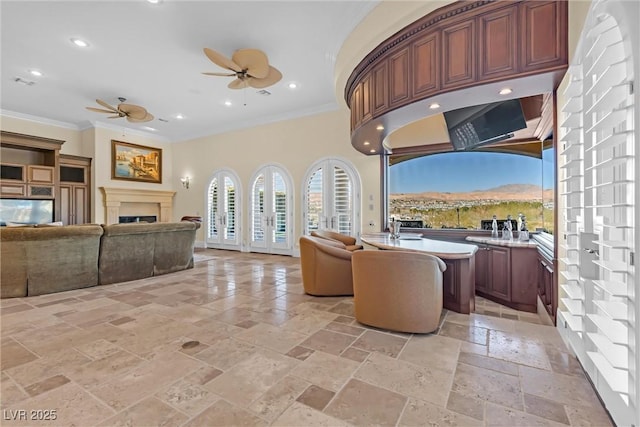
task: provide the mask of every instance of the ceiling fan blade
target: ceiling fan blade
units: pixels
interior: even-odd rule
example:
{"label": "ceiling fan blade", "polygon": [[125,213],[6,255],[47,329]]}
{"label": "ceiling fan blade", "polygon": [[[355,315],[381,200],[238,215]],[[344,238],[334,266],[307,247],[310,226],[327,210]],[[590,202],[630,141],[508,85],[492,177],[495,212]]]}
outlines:
{"label": "ceiling fan blade", "polygon": [[236,76],[236,74],[234,73],[222,73],[208,72],[204,72],[201,74],[212,76],[220,76],[227,77]]}
{"label": "ceiling fan blade", "polygon": [[272,85],[276,83],[282,79],[282,75],[280,71],[270,65],[268,75],[264,78],[256,78],[254,77],[248,78],[248,82],[251,87],[258,88],[264,88]]}
{"label": "ceiling fan blade", "polygon": [[139,123],[146,122],[150,121],[154,119],[154,117],[152,114],[148,113],[145,116],[145,117],[139,119],[131,117],[132,116],[127,116],[127,120],[130,122],[135,123]]}
{"label": "ceiling fan blade", "polygon": [[117,109],[114,107],[99,99],[96,99],[96,102],[100,105],[114,112],[117,112]]}
{"label": "ceiling fan blade", "polygon": [[122,103],[118,105],[118,109],[126,115],[135,119],[140,119],[144,118],[147,114],[146,109],[140,106],[131,104],[126,104]]}
{"label": "ceiling fan blade", "polygon": [[238,72],[242,71],[241,67],[233,61],[221,54],[213,50],[208,48],[203,48],[204,52],[207,57],[214,63],[222,68],[230,69],[230,70]]}
{"label": "ceiling fan blade", "polygon": [[104,109],[102,109],[91,107],[84,107],[87,109],[91,111],[105,113],[114,113],[115,111],[108,110]]}
{"label": "ceiling fan blade", "polygon": [[235,51],[231,59],[250,75],[257,78],[265,78],[269,72],[269,63],[266,54],[260,50],[256,49],[240,49]]}
{"label": "ceiling fan blade", "polygon": [[118,114],[119,115],[110,116],[106,118],[111,119],[112,119],[124,117],[124,116]]}
{"label": "ceiling fan blade", "polygon": [[246,79],[235,79],[230,83],[228,84],[228,88],[233,89],[240,89],[245,88],[249,85]]}

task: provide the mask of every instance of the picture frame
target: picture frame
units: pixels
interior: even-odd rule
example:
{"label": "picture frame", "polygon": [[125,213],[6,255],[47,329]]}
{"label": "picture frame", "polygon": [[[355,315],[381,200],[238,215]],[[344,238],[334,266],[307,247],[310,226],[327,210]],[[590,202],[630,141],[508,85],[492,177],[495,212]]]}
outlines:
{"label": "picture frame", "polygon": [[162,149],[114,140],[112,140],[112,179],[133,181],[155,183],[162,184]]}

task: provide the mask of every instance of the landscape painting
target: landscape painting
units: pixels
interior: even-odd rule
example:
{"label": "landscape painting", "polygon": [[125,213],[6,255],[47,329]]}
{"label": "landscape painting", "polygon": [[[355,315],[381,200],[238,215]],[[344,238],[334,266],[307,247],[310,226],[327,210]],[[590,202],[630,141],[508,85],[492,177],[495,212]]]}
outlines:
{"label": "landscape painting", "polygon": [[135,181],[158,183],[162,183],[162,149],[150,147],[135,144],[112,140],[112,179],[128,180]]}

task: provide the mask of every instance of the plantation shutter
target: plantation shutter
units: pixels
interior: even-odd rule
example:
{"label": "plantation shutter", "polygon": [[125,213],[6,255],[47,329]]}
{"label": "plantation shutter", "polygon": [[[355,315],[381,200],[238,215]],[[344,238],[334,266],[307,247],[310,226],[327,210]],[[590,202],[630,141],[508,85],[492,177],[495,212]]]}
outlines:
{"label": "plantation shutter", "polygon": [[559,328],[573,347],[616,423],[620,425],[638,424],[638,371],[640,367],[638,347],[638,294],[635,276],[636,210],[637,189],[634,184],[638,173],[635,169],[634,99],[632,85],[626,70],[633,69],[631,52],[627,51],[617,21],[606,13],[595,13],[592,9],[581,42],[582,63],[571,66],[573,79],[564,94],[567,100],[563,108],[565,119],[562,125],[566,133],[562,139],[565,175],[564,180],[566,241],[562,246],[567,256],[561,259],[561,274],[563,278],[559,311]]}
{"label": "plantation shutter", "polygon": [[236,213],[235,193],[235,189],[233,181],[227,176],[224,177],[225,189],[225,211],[224,219],[226,227],[225,230],[225,239],[235,239],[236,231],[235,223]]}
{"label": "plantation shutter", "polygon": [[257,242],[264,242],[264,228],[263,224],[264,212],[265,179],[264,174],[260,174],[254,182],[252,190],[252,209],[251,213],[252,217],[252,241]]}
{"label": "plantation shutter", "polygon": [[336,230],[341,233],[351,235],[353,231],[352,221],[353,215],[353,204],[352,183],[350,178],[346,171],[338,166],[333,166],[333,198],[334,202],[333,211],[333,216],[331,222],[331,228]]}
{"label": "plantation shutter", "polygon": [[218,214],[218,185],[217,180],[215,177],[211,182],[209,187],[208,198],[208,238],[214,238],[218,236],[217,220]]}
{"label": "plantation shutter", "polygon": [[285,182],[281,174],[277,172],[272,173],[273,178],[272,205],[274,209],[274,213],[272,219],[272,241],[278,243],[286,242],[287,238],[287,190]]}
{"label": "plantation shutter", "polygon": [[323,192],[323,169],[320,168],[315,171],[307,182],[305,198],[307,203],[306,207],[307,211],[305,229],[307,235],[312,231],[320,229],[320,222],[323,215],[323,201],[324,197]]}

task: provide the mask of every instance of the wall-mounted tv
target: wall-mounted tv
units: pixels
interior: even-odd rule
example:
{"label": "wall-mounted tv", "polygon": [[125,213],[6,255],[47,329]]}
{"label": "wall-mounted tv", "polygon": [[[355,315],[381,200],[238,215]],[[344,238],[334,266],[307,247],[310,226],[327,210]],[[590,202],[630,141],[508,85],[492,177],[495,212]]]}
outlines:
{"label": "wall-mounted tv", "polygon": [[53,200],[38,200],[16,199],[0,199],[0,226],[4,226],[8,223],[25,224],[40,224],[53,222]]}
{"label": "wall-mounted tv", "polygon": [[511,132],[526,128],[526,123],[521,105],[518,99],[503,101],[444,112],[444,116],[447,126],[451,142],[455,150],[467,150],[476,148],[483,145],[507,139],[512,136]]}

